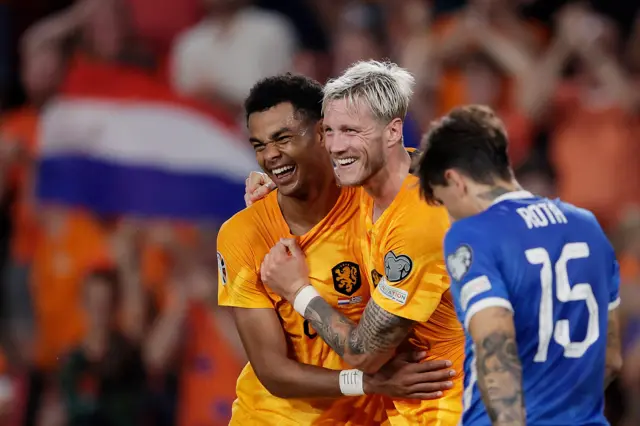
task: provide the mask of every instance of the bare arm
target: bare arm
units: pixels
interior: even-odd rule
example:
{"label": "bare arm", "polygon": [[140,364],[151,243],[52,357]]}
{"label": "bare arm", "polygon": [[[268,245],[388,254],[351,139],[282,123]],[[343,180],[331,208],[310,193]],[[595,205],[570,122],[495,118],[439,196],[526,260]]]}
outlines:
{"label": "bare arm", "polygon": [[215,319],[215,324],[219,332],[224,336],[226,341],[229,345],[239,360],[243,363],[249,362],[237,330],[235,326],[232,309],[230,308],[217,306],[212,309],[212,313]]}
{"label": "bare arm", "polygon": [[521,110],[531,118],[535,120],[539,119],[552,97],[561,78],[561,72],[571,53],[571,49],[563,39],[558,37],[551,45],[539,60],[532,66],[530,70],[522,74],[519,80],[518,103]]}
{"label": "bare arm", "polygon": [[496,61],[507,74],[513,77],[520,78],[529,70],[533,62],[532,56],[525,44],[505,36],[491,27],[487,26],[481,31],[481,35],[477,40],[483,51]]}
{"label": "bare arm", "polygon": [[339,383],[339,371],[324,368],[300,363],[287,357],[287,345],[280,321],[275,310],[271,309],[259,309],[231,308],[238,331],[249,360],[260,381],[270,393],[277,397],[289,398],[337,397],[342,396]]}
{"label": "bare arm", "polygon": [[469,328],[475,347],[475,352],[477,371],[477,381],[485,407],[493,425],[508,426],[518,426],[525,425],[526,417],[522,386],[522,367],[519,359],[512,313],[510,310],[500,307],[491,307],[483,310],[475,314],[471,319]]}
{"label": "bare arm", "polygon": [[[318,398],[343,396],[340,387],[340,371],[333,370],[306,364],[288,358],[286,341],[279,318],[273,309],[258,309],[232,308],[233,315],[246,352],[253,368],[261,382],[270,393],[281,398]],[[411,399],[435,399],[441,397],[444,391],[452,387],[451,377],[455,376],[456,372],[448,368],[452,365],[450,361],[442,360],[418,362],[424,358],[425,353],[402,353],[384,366],[379,374],[363,376],[363,389],[366,394],[381,394],[396,398]]]}
{"label": "bare arm", "polygon": [[165,371],[178,354],[183,334],[185,324],[186,306],[186,301],[181,301],[168,307],[158,318],[152,326],[147,339],[143,346],[143,357],[145,364],[151,371],[160,372]]}
{"label": "bare arm", "polygon": [[385,311],[372,300],[368,302],[360,322],[356,324],[337,311],[320,297],[315,297],[308,305],[304,315],[324,341],[330,346],[349,364],[367,373],[375,373],[388,361],[392,358],[398,346],[404,341],[412,327],[413,322],[407,319],[396,316]]}
{"label": "bare arm", "polygon": [[609,311],[608,321],[607,346],[605,368],[605,379],[604,377],[605,388],[609,386],[621,371],[623,362],[622,360],[620,334],[619,308]]}
{"label": "bare arm", "polygon": [[595,76],[599,79],[610,95],[614,99],[627,111],[633,112],[639,99],[629,77],[622,68],[615,58],[598,45],[587,47],[578,50],[580,56],[584,62],[593,72]]}
{"label": "bare arm", "polygon": [[123,328],[128,337],[132,340],[138,342],[143,337],[147,324],[147,300],[141,279],[138,265],[134,257],[130,263],[118,265],[121,278],[121,292],[123,296]]}
{"label": "bare arm", "polygon": [[58,13],[39,21],[27,29],[21,41],[21,48],[24,55],[28,57],[31,54],[36,53],[44,49],[58,48],[61,43],[70,37],[79,29],[82,22],[87,13],[89,13],[94,2],[85,0],[80,0],[77,4]]}

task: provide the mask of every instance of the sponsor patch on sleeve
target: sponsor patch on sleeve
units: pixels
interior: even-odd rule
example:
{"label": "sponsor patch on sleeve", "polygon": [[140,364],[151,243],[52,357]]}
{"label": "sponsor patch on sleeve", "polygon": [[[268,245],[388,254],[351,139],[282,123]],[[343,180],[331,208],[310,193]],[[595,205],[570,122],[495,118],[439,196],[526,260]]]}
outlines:
{"label": "sponsor patch on sleeve", "polygon": [[401,305],[405,305],[407,301],[408,296],[408,292],[405,290],[396,288],[388,284],[386,278],[383,277],[380,281],[376,289],[385,297]]}

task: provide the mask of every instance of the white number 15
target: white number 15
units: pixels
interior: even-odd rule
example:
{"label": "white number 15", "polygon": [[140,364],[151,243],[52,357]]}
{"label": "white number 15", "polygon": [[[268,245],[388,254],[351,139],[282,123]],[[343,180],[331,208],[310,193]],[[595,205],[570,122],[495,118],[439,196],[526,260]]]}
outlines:
{"label": "white number 15", "polygon": [[[579,358],[583,356],[590,346],[598,340],[600,334],[598,305],[591,286],[588,282],[571,285],[567,271],[567,264],[570,260],[585,259],[589,257],[590,252],[587,243],[566,243],[557,261],[553,266],[548,252],[543,248],[528,249],[525,254],[529,263],[542,266],[540,274],[542,293],[539,312],[539,340],[537,353],[534,358],[534,362],[546,362],[552,335],[556,342],[564,348],[564,356],[568,358]],[[586,337],[582,342],[572,342],[570,338],[570,327],[569,320],[559,320],[554,324],[553,308],[554,300],[554,286],[558,301],[562,303],[573,301],[584,301],[589,314]]]}

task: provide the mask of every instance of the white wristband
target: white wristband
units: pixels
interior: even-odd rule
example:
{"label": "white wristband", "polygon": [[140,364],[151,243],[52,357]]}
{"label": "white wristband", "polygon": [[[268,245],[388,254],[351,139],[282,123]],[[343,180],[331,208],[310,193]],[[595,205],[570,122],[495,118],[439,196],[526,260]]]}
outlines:
{"label": "white wristband", "polygon": [[344,370],[340,372],[339,379],[339,383],[340,389],[343,395],[350,396],[356,396],[365,395],[364,388],[364,375],[362,371],[354,369],[349,370]]}
{"label": "white wristband", "polygon": [[302,289],[296,296],[293,303],[294,308],[300,315],[304,317],[306,309],[311,300],[316,297],[320,297],[320,295],[312,285],[308,285]]}

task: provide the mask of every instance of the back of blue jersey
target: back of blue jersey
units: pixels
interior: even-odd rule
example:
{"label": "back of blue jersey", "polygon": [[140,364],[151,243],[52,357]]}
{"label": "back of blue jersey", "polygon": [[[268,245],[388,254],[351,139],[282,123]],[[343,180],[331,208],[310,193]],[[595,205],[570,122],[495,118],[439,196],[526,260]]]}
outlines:
{"label": "back of blue jersey", "polygon": [[[608,424],[604,416],[604,384],[608,313],[618,305],[618,268],[613,249],[592,213],[562,202],[536,197],[522,190],[502,197],[483,213],[454,223],[446,238],[445,245],[448,269],[452,279],[452,291],[458,315],[467,330],[473,314],[490,307],[502,307],[513,311],[518,351],[523,371],[522,383],[529,425],[579,426]],[[474,348],[468,332],[465,366],[464,425],[491,425],[479,392],[476,368],[490,368],[490,365],[476,366]]]}

